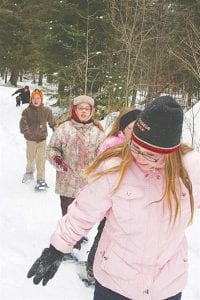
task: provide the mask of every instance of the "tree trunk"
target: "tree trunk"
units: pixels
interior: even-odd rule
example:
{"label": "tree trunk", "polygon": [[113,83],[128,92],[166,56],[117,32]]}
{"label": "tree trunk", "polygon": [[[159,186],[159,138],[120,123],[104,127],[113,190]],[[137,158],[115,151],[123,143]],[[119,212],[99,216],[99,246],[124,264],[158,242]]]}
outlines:
{"label": "tree trunk", "polygon": [[7,70],[4,75],[5,76],[4,78],[4,82],[6,85],[8,76]]}
{"label": "tree trunk", "polygon": [[12,85],[16,87],[17,87],[17,83],[19,72],[19,70],[15,69],[14,68],[11,72],[10,80],[9,80]]}
{"label": "tree trunk", "polygon": [[8,72],[7,68],[6,68],[3,74],[4,83],[6,84],[8,79]]}
{"label": "tree trunk", "polygon": [[47,81],[48,83],[52,83],[53,81],[53,75],[51,74],[47,74]]}
{"label": "tree trunk", "polygon": [[65,85],[63,82],[59,82],[58,87],[58,92],[61,97],[64,95],[64,91]]}
{"label": "tree trunk", "polygon": [[192,101],[193,95],[191,90],[188,91],[187,104],[186,102],[187,109],[190,109],[193,105]]}
{"label": "tree trunk", "polygon": [[23,71],[21,71],[19,77],[19,81],[22,82],[23,82]]}
{"label": "tree trunk", "polygon": [[36,77],[34,73],[33,76],[33,83],[36,84]]}
{"label": "tree trunk", "polygon": [[43,72],[40,71],[39,74],[38,85],[41,86],[42,86],[43,78]]}
{"label": "tree trunk", "polygon": [[137,93],[137,90],[134,88],[132,92],[132,96],[131,105],[132,106],[134,107],[135,105]]}

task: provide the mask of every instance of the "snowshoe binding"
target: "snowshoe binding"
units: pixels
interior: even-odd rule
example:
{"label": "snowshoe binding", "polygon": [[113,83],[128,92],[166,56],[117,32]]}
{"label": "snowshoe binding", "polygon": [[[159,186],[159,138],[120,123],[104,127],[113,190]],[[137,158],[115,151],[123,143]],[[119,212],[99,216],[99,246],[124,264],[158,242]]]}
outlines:
{"label": "snowshoe binding", "polygon": [[78,262],[78,259],[74,253],[68,253],[63,256],[63,261],[72,262]]}
{"label": "snowshoe binding", "polygon": [[80,240],[81,244],[85,244],[90,240],[85,236],[83,236]]}
{"label": "snowshoe binding", "polygon": [[84,236],[74,245],[74,248],[80,250],[82,245],[87,243],[88,242],[88,238]]}
{"label": "snowshoe binding", "polygon": [[34,179],[33,174],[32,172],[27,172],[29,173],[25,173],[22,179],[22,183],[27,183],[33,180]]}
{"label": "snowshoe binding", "polygon": [[95,281],[94,277],[91,277],[91,278],[87,276],[88,277],[83,276],[85,275],[80,273],[78,275],[80,279],[84,284],[86,287],[94,287],[95,285]]}
{"label": "snowshoe binding", "polygon": [[91,274],[88,272],[87,266],[87,262],[81,262],[79,267],[80,271],[78,274],[78,275],[80,279],[84,284],[87,287],[94,287],[95,283],[95,279],[93,275],[93,271]]}
{"label": "snowshoe binding", "polygon": [[37,183],[35,187],[35,191],[43,191],[47,189],[48,187],[47,182],[46,184],[45,180],[37,180]]}

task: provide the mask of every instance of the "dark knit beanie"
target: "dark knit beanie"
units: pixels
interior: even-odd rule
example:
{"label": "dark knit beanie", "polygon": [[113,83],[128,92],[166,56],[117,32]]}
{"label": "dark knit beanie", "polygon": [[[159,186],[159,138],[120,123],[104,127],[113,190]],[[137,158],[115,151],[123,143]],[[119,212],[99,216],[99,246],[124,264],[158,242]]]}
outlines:
{"label": "dark knit beanie", "polygon": [[139,109],[135,109],[133,110],[128,112],[121,117],[120,122],[120,130],[122,131],[131,123],[136,120],[138,116],[141,112],[141,110]]}
{"label": "dark knit beanie", "polygon": [[182,132],[183,116],[183,111],[180,105],[170,96],[161,96],[153,101],[144,109],[135,123],[133,129],[132,138],[134,142],[143,147],[151,151],[158,153],[170,153],[178,150],[180,143],[181,136]]}

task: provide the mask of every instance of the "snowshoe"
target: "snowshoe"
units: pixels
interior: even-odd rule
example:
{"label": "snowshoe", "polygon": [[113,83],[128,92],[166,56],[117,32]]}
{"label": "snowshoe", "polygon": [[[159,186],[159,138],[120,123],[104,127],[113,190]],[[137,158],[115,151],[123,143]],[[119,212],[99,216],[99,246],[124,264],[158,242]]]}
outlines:
{"label": "snowshoe", "polygon": [[80,239],[81,245],[82,243],[85,244],[90,240],[85,236],[84,236]]}
{"label": "snowshoe", "polygon": [[87,262],[81,262],[79,263],[80,273],[79,271],[78,275],[80,279],[84,284],[87,287],[94,287],[95,283],[95,278],[92,276],[91,276],[88,274],[86,266],[87,266]]}
{"label": "snowshoe", "polygon": [[35,191],[43,191],[47,189],[48,187],[47,182],[46,184],[45,180],[37,180],[37,183],[35,187]]}
{"label": "snowshoe", "polygon": [[22,183],[26,183],[32,181],[34,179],[33,174],[32,172],[27,172],[29,173],[25,173],[22,179]]}
{"label": "snowshoe", "polygon": [[88,238],[84,236],[74,245],[74,248],[80,250],[82,245],[87,243],[88,242]]}
{"label": "snowshoe", "polygon": [[85,277],[83,274],[79,273],[78,275],[80,279],[84,284],[86,287],[94,287],[95,285],[95,281],[94,277],[88,278],[90,277]]}
{"label": "snowshoe", "polygon": [[78,259],[75,254],[71,253],[68,253],[64,255],[63,260],[63,261],[72,262],[78,262]]}

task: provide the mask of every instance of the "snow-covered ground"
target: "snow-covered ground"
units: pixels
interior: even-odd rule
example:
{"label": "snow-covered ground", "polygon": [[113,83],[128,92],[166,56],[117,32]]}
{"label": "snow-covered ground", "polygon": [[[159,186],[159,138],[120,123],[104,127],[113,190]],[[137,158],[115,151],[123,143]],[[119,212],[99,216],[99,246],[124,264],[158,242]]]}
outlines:
{"label": "snow-covered ground", "polygon": [[193,108],[186,112],[184,117],[183,132],[183,141],[187,143],[187,144],[194,145],[196,150],[200,151],[200,100]]}
{"label": "snow-covered ground", "polygon": [[[0,156],[0,180],[1,184],[0,195],[1,220],[0,225],[1,234],[0,241],[0,255],[1,259],[0,276],[0,299],[7,300],[91,300],[93,297],[93,289],[85,287],[78,277],[79,267],[75,264],[67,262],[62,263],[60,268],[52,281],[51,279],[46,287],[33,285],[32,280],[26,278],[27,271],[44,248],[49,245],[49,238],[56,226],[57,221],[61,216],[59,197],[54,193],[55,177],[55,172],[51,165],[47,162],[46,167],[46,180],[50,187],[47,192],[33,192],[34,183],[30,184],[22,184],[21,179],[25,169],[25,141],[19,130],[19,121],[22,110],[27,106],[19,107],[15,107],[15,97],[10,96],[17,88],[0,86],[0,109],[1,113],[0,128],[1,151]],[[188,284],[183,295],[183,300],[200,300],[200,288],[198,283],[200,276],[200,240],[199,236],[200,220],[200,213],[197,213],[193,226],[189,228],[187,233],[189,242],[189,257],[190,263]],[[80,257],[84,260],[89,244],[83,247]],[[94,234],[95,229],[89,233],[90,243]]]}

